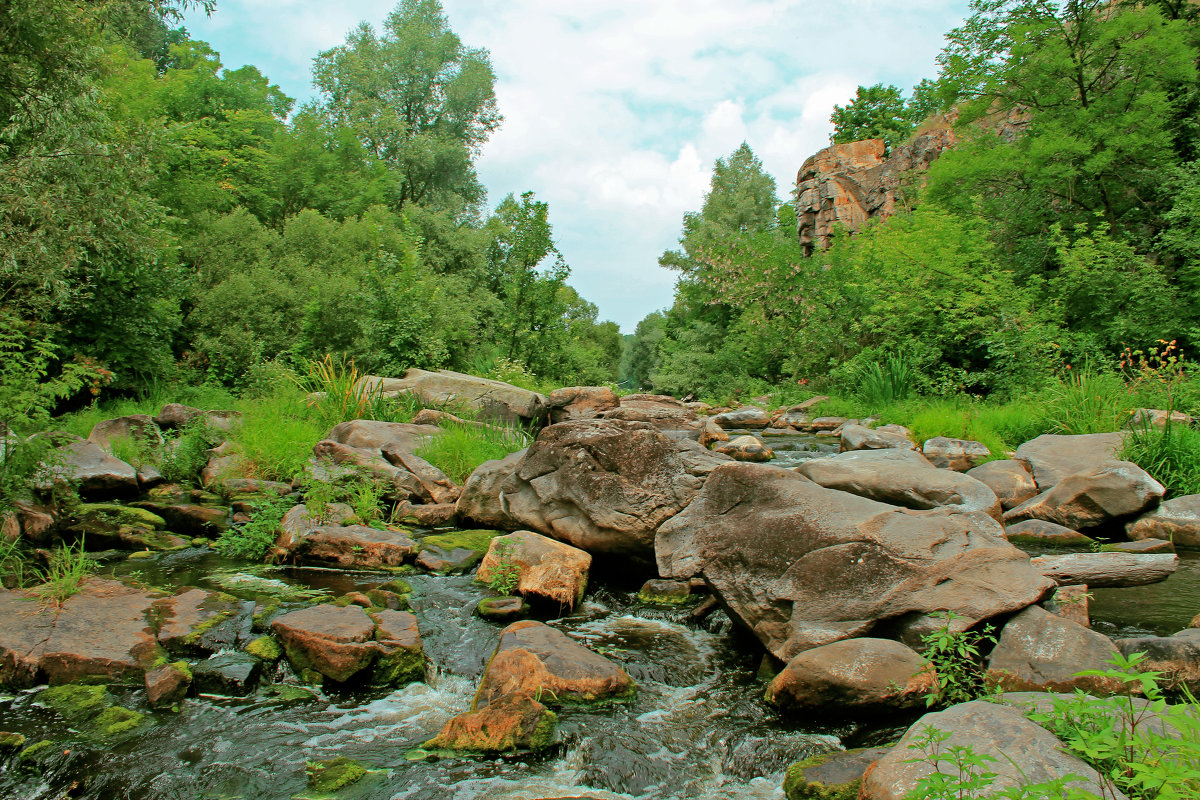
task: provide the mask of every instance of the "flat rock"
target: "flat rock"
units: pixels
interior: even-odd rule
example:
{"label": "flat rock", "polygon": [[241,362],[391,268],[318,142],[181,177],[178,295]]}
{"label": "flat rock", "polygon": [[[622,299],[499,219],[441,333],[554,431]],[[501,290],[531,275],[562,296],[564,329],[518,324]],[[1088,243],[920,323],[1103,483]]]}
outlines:
{"label": "flat rock", "polygon": [[783,709],[799,711],[825,710],[859,712],[922,707],[935,682],[932,668],[923,657],[899,642],[883,639],[858,638],[837,642],[805,651],[794,657],[772,681],[766,692],[767,701]]}
{"label": "flat rock", "polygon": [[262,662],[257,658],[247,653],[232,652],[213,655],[206,660],[198,663],[192,668],[192,685],[198,693],[228,696],[244,696],[250,694],[257,685],[262,673]]}
{"label": "flat rock", "polygon": [[1079,689],[1093,694],[1106,695],[1120,692],[1124,686],[1118,679],[1095,676],[1077,676],[1081,670],[1104,670],[1109,668],[1108,661],[1117,653],[1117,647],[1107,636],[1051,613],[1037,606],[1031,606],[1015,616],[1006,624],[988,661],[989,676],[1008,691],[1034,691],[1069,692]]}
{"label": "flat rock", "polygon": [[621,401],[612,388],[605,386],[577,386],[555,389],[547,398],[546,404],[549,411],[549,419],[551,424],[576,419],[595,419],[600,413],[620,407]]}
{"label": "flat rock", "polygon": [[917,445],[905,435],[886,431],[874,430],[861,425],[848,424],[841,428],[840,452],[850,452],[866,450],[885,450],[889,449],[912,450],[918,450]]}
{"label": "flat rock", "polygon": [[737,409],[712,416],[711,420],[725,430],[736,429],[759,429],[769,427],[772,417],[764,409],[753,406],[746,406]]}
{"label": "flat rock", "polygon": [[417,544],[406,532],[380,529],[361,525],[338,526],[332,525],[313,528],[286,554],[289,559],[302,563],[332,565],[344,568],[373,568],[398,566],[417,553]]}
{"label": "flat rock", "polygon": [[498,535],[498,531],[484,530],[458,531],[427,536],[421,540],[416,561],[417,566],[432,572],[441,574],[466,572],[480,563],[488,551],[492,538]]}
{"label": "flat rock", "polygon": [[1095,541],[1087,535],[1055,523],[1032,519],[1016,523],[1005,527],[1004,534],[1007,540],[1018,545],[1031,545],[1066,548],[1088,549]]}
{"label": "flat rock", "polygon": [[1200,495],[1185,495],[1168,500],[1153,510],[1126,524],[1126,532],[1130,539],[1136,540],[1147,539],[1164,539],[1172,542],[1176,547],[1189,548],[1200,548]]}
{"label": "flat rock", "polygon": [[1150,554],[1103,552],[1099,553],[1076,553],[1048,556],[1041,556],[1031,559],[1032,566],[1061,586],[1083,584],[1098,588],[1115,588],[1150,584],[1165,580],[1178,569],[1179,557],[1174,554]]}
{"label": "flat rock", "polygon": [[1110,461],[1096,469],[1064,477],[1051,488],[1005,513],[1003,518],[1008,524],[1030,519],[1038,519],[1063,525],[1076,530],[1099,526],[1113,520],[1138,514],[1157,505],[1165,493],[1164,487],[1136,464],[1123,461]]}
{"label": "flat rock", "polygon": [[967,475],[987,485],[997,496],[1004,511],[1015,507],[1037,495],[1039,491],[1033,478],[1022,462],[1011,459],[993,461],[982,464],[967,471]]}
{"label": "flat rock", "polygon": [[135,468],[111,455],[97,445],[87,440],[77,439],[58,449],[59,459],[50,470],[55,479],[65,480],[74,484],[85,497],[124,496],[135,494],[139,488]]}
{"label": "flat rock", "polygon": [[941,437],[935,437],[925,441],[921,449],[926,458],[936,467],[961,472],[967,472],[987,461],[991,456],[991,451],[987,446],[978,441]]}
{"label": "flat rock", "polygon": [[791,470],[733,463],[714,469],[696,500],[660,528],[655,540],[659,575],[680,578],[702,575],[724,606],[778,658],[787,661],[807,649],[866,634],[881,621],[948,610],[958,613],[963,627],[1000,614],[1017,611],[1041,599],[1054,585],[1030,566],[1028,556],[1004,540],[998,523],[984,513],[914,512],[818,485]]}
{"label": "flat rock", "polygon": [[1016,460],[1021,461],[1031,473],[1040,492],[1051,489],[1066,477],[1079,473],[1095,471],[1116,460],[1116,454],[1122,449],[1125,433],[1106,433],[1070,435],[1044,434],[1019,446],[1015,455]]}
{"label": "flat rock", "polygon": [[229,595],[195,588],[189,588],[155,602],[156,613],[160,621],[157,634],[158,643],[168,650],[175,652],[212,652],[233,647],[237,642],[238,628],[222,624],[235,618],[241,609],[241,602]]}
{"label": "flat rock", "polygon": [[524,692],[544,700],[552,705],[567,703],[588,703],[628,699],[635,691],[635,684],[623,669],[610,660],[577,643],[563,632],[539,622],[526,620],[514,623],[505,628],[481,678],[472,709],[477,710],[512,692]]}
{"label": "flat rock", "polygon": [[503,570],[515,571],[517,578],[516,590],[527,600],[537,599],[554,604],[560,608],[573,609],[581,599],[586,588],[592,557],[584,551],[566,544],[530,531],[518,531],[511,534],[491,539],[488,550],[479,566],[476,578],[478,582],[489,583],[498,578]]}
{"label": "flat rock", "polygon": [[1148,538],[1135,541],[1104,544],[1101,550],[1106,551],[1130,553],[1176,553],[1175,546],[1167,540]]}
{"label": "flat rock", "polygon": [[387,685],[413,678],[417,660],[422,660],[416,617],[406,612],[389,610],[370,615],[357,605],[340,606],[321,604],[281,615],[272,620],[272,629],[279,638],[290,663],[302,677],[316,673],[338,683],[365,676],[378,685]]}
{"label": "flat rock", "polygon": [[985,485],[965,475],[934,467],[921,453],[895,449],[850,452],[823,458],[811,459],[794,470],[822,486],[890,504],[920,510],[940,508],[959,513],[983,512],[997,519],[1001,516],[1000,504],[994,493]]}
{"label": "flat rock", "polygon": [[617,408],[600,413],[599,417],[605,419],[647,423],[664,430],[691,430],[699,427],[699,418],[695,411],[677,399],[666,395],[632,394],[621,398],[621,405]]}
{"label": "flat rock", "polygon": [[381,391],[385,397],[394,397],[404,393],[414,394],[424,405],[437,408],[460,406],[469,407],[487,419],[509,423],[540,423],[547,414],[546,396],[499,381],[446,370],[431,371],[413,368],[408,370],[403,378],[379,378],[371,375],[363,379],[365,385]]}

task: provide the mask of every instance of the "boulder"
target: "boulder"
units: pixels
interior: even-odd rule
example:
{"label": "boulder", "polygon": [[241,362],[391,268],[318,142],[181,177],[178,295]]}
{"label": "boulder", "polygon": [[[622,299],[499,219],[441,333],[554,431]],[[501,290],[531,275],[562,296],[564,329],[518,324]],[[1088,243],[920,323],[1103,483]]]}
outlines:
{"label": "boulder", "polygon": [[1169,499],[1154,510],[1139,517],[1126,525],[1126,532],[1130,539],[1137,540],[1155,538],[1171,541],[1176,547],[1189,548],[1200,548],[1200,495],[1187,495]]}
{"label": "boulder", "polygon": [[1168,637],[1153,636],[1119,639],[1114,643],[1122,654],[1127,657],[1137,653],[1144,653],[1146,658],[1137,665],[1140,671],[1160,672],[1159,685],[1174,690],[1184,687],[1194,693],[1200,690],[1200,629],[1190,628]]}
{"label": "boulder", "polygon": [[182,590],[174,595],[155,602],[155,612],[158,619],[157,642],[171,652],[194,653],[211,653],[237,645],[239,631],[236,618],[241,608],[241,602],[230,595],[193,588]]}
{"label": "boulder", "polygon": [[465,572],[478,565],[488,551],[492,538],[498,535],[498,531],[486,530],[467,530],[426,536],[421,540],[416,561],[416,565],[431,572],[442,574]]}
{"label": "boulder", "polygon": [[767,701],[781,708],[798,711],[822,710],[864,712],[922,707],[936,682],[932,668],[923,657],[899,642],[885,639],[858,638],[836,642],[805,651],[794,657],[772,681],[766,692]]}
{"label": "boulder", "polygon": [[889,449],[916,450],[918,446],[904,435],[871,429],[861,425],[846,425],[841,429],[840,452],[850,452],[866,450],[885,450]]}
{"label": "boulder", "polygon": [[550,393],[546,402],[549,413],[549,420],[551,424],[576,419],[595,419],[600,413],[620,407],[621,401],[612,388],[605,386],[578,386],[557,389]]}
{"label": "boulder", "polygon": [[249,653],[229,652],[212,655],[207,660],[197,663],[192,669],[192,685],[198,693],[235,697],[246,696],[255,690],[263,671],[261,661]]}
{"label": "boulder", "polygon": [[1015,455],[1016,460],[1022,462],[1031,473],[1040,493],[1051,489],[1067,476],[1097,470],[1116,460],[1116,455],[1123,447],[1124,433],[1107,433],[1068,435],[1044,434],[1019,446]]}
{"label": "boulder", "polygon": [[313,452],[317,460],[347,468],[369,480],[382,485],[386,497],[398,500],[409,500],[419,502],[432,502],[432,497],[422,482],[408,470],[394,465],[372,449],[352,447],[327,438],[314,445]]}
{"label": "boulder", "polygon": [[513,692],[499,697],[483,708],[455,716],[447,722],[437,736],[423,744],[422,748],[487,754],[544,750],[556,744],[557,715],[527,692]]}
{"label": "boulder", "polygon": [[284,614],[273,619],[271,625],[293,667],[302,678],[312,680],[323,677],[338,683],[366,676],[376,685],[392,685],[422,679],[424,662],[415,616],[407,612],[386,610],[370,615],[357,605],[340,606],[321,604]]}
{"label": "boulder", "polygon": [[730,436],[715,422],[710,418],[702,421],[698,441],[702,447],[709,448],[715,443],[730,441]]}
{"label": "boulder", "polygon": [[622,398],[619,408],[600,413],[599,417],[603,419],[648,423],[663,430],[692,430],[699,427],[699,418],[695,411],[689,408],[682,402],[670,396],[645,394],[631,394]]}
{"label": "boulder", "polygon": [[1172,553],[1176,552],[1174,545],[1170,541],[1159,539],[1145,539],[1135,541],[1104,544],[1101,549],[1105,551],[1132,553]]}
{"label": "boulder", "polygon": [[672,439],[650,424],[609,419],[564,422],[545,428],[521,460],[516,470],[500,485],[500,506],[519,525],[591,552],[649,556],[653,553],[654,533],[660,524],[685,507],[700,489],[705,475],[728,458],[705,450],[695,442]]}
{"label": "boulder", "polygon": [[426,528],[438,528],[452,526],[457,518],[457,507],[455,503],[433,504],[419,504],[415,505],[408,501],[400,501],[394,508],[392,518],[400,522]]}
{"label": "boulder", "polygon": [[1043,608],[1055,615],[1084,627],[1090,627],[1089,599],[1090,597],[1087,585],[1077,585],[1059,586],[1050,598],[1046,599],[1042,604]]}
{"label": "boulder", "polygon": [[415,453],[420,447],[431,439],[442,435],[443,430],[435,425],[423,425],[359,419],[341,423],[333,427],[325,439],[360,450],[369,451],[376,455],[383,455],[384,448],[388,448],[395,452]]}
{"label": "boulder", "polygon": [[832,433],[840,429],[850,421],[847,417],[843,417],[826,416],[813,418],[807,428],[816,433]]}
{"label": "boulder", "polygon": [[1001,511],[998,499],[987,486],[965,475],[935,468],[920,453],[895,449],[850,452],[828,457],[809,460],[794,470],[820,485],[878,501],[918,510],[942,508],[959,513],[983,512],[999,520]]}
{"label": "boulder", "polygon": [[660,579],[652,579],[646,581],[638,591],[637,598],[640,602],[657,605],[678,606],[690,603],[697,599],[692,593],[692,588],[689,581],[676,581]]}
{"label": "boulder", "polygon": [[190,421],[205,413],[200,409],[177,403],[168,403],[163,406],[159,413],[153,420],[155,424],[161,428],[174,429],[185,427]]}
{"label": "boulder", "polygon": [[539,424],[546,418],[546,396],[499,381],[446,370],[428,371],[412,367],[402,379],[367,376],[362,382],[371,389],[380,391],[384,397],[394,397],[407,393],[416,396],[424,405],[436,408],[462,406],[474,409],[482,418],[516,424]]}
{"label": "boulder", "polygon": [[530,608],[521,597],[494,597],[482,599],[477,605],[475,611],[482,618],[497,622],[510,622],[528,616]]}
{"label": "boulder", "polygon": [[858,797],[862,777],[869,766],[888,752],[888,747],[843,750],[821,753],[791,765],[786,774],[783,787],[787,800],[853,800]]}
{"label": "boulder", "polygon": [[1139,408],[1134,411],[1127,424],[1128,428],[1139,429],[1154,428],[1160,430],[1166,429],[1168,423],[1186,427],[1192,425],[1194,421],[1192,416],[1182,412],[1176,411],[1169,412],[1161,409]]}
{"label": "boulder", "polygon": [[528,450],[520,450],[500,459],[487,461],[476,468],[467,481],[456,505],[456,513],[462,524],[471,523],[485,527],[503,530],[512,530],[522,526],[509,515],[503,487],[524,460]]}
{"label": "boulder", "polygon": [[1081,670],[1108,670],[1108,662],[1117,652],[1117,646],[1106,636],[1034,605],[1014,616],[1004,627],[999,639],[988,660],[989,677],[1007,691],[1071,692],[1077,689],[1094,694],[1106,695],[1121,692],[1124,685],[1118,679],[1099,676],[1079,676]]}
{"label": "boulder", "polygon": [[135,494],[139,488],[135,468],[109,454],[99,446],[87,440],[76,439],[59,448],[55,463],[49,469],[54,479],[60,479],[74,484],[84,497],[123,496]]}
{"label": "boulder", "polygon": [[209,487],[224,483],[226,480],[244,478],[245,466],[243,459],[230,442],[226,441],[210,451],[210,457],[200,476],[202,486]]}
{"label": "boulder", "polygon": [[1001,503],[1002,509],[1008,510],[1021,504],[1039,494],[1035,481],[1022,462],[1011,459],[993,461],[982,464],[967,471],[967,475],[987,485],[997,496]]}
{"label": "boulder", "polygon": [[121,439],[131,439],[150,447],[162,447],[163,439],[159,426],[146,414],[136,414],[97,422],[88,436],[87,440],[107,450],[111,450],[114,441]]}
{"label": "boulder", "polygon": [[1158,504],[1166,492],[1164,487],[1133,462],[1111,461],[1099,468],[1065,477],[1049,489],[1004,514],[1005,522],[1014,523],[1029,519],[1037,519],[1057,523],[1076,530],[1099,526],[1113,520],[1138,514]]}
{"label": "boulder", "polygon": [[144,684],[148,705],[152,708],[160,708],[169,707],[180,702],[186,697],[192,681],[192,673],[186,662],[180,661],[166,664],[146,672]]}
{"label": "boulder", "polygon": [[230,528],[230,509],[224,506],[210,506],[191,503],[167,503],[151,501],[138,501],[130,505],[152,512],[162,518],[169,529],[175,532],[190,536],[215,536]]}
{"label": "boulder", "polygon": [[941,437],[935,437],[926,441],[920,450],[935,467],[962,472],[967,472],[987,461],[991,456],[991,452],[987,446],[978,441]]}
{"label": "boulder", "polygon": [[711,419],[724,430],[737,429],[759,429],[769,427],[772,417],[764,409],[753,406],[745,406],[734,410],[715,415]]}
{"label": "boulder", "polygon": [[355,513],[349,505],[342,503],[332,503],[327,506],[322,514],[318,516],[310,513],[306,505],[298,504],[285,513],[280,523],[278,536],[275,545],[277,555],[286,556],[301,547],[305,538],[315,530],[323,526],[340,525],[355,520]]}
{"label": "boulder", "polygon": [[433,504],[451,504],[456,502],[461,494],[462,488],[458,486],[438,468],[413,453],[401,449],[392,442],[382,448],[382,455],[389,463],[410,473],[417,479],[422,489],[422,498]]}
{"label": "boulder", "polygon": [[[947,755],[950,748],[970,746],[976,755],[990,758],[985,770],[996,775],[988,791],[998,792],[1008,788],[1076,776],[1079,780],[1067,785],[1113,800],[1126,800],[1124,795],[1110,788],[1097,772],[1082,760],[1068,753],[1064,744],[1052,734],[1028,719],[1017,708],[984,701],[974,701],[950,707],[944,711],[926,714],[911,726],[892,750],[869,768],[864,776],[859,796],[860,800],[906,800],[915,790],[919,781],[936,770],[951,775],[958,774]],[[938,746],[941,756],[919,745],[931,728],[950,736]]]}
{"label": "boulder", "polygon": [[[659,528],[655,543],[660,576],[682,578],[702,575],[731,614],[746,625],[776,657],[786,661],[807,649],[866,634],[881,621],[948,610],[959,614],[962,628],[997,615],[1017,611],[1041,599],[1054,585],[1030,566],[1028,556],[1004,540],[998,523],[983,513],[946,514],[913,512],[821,486],[790,470],[728,463],[713,470],[702,491],[687,508]],[[848,455],[902,453],[898,451],[870,451]]]}
{"label": "boulder", "polygon": [[1032,519],[1004,527],[1004,534],[1006,539],[1014,544],[1081,549],[1087,549],[1095,542],[1091,537],[1055,523]]}
{"label": "boulder", "polygon": [[417,553],[417,544],[405,531],[383,530],[361,525],[329,525],[313,528],[300,539],[291,539],[295,543],[284,555],[288,560],[299,563],[336,566],[343,568],[362,568],[397,567]]}
{"label": "boulder", "polygon": [[481,678],[472,708],[478,711],[511,692],[525,692],[554,706],[569,703],[591,703],[626,700],[632,697],[636,690],[633,680],[615,663],[577,643],[563,632],[539,622],[526,620],[513,623],[505,628]]}
{"label": "boulder", "polygon": [[555,604],[560,608],[573,609],[581,599],[586,588],[592,557],[582,550],[530,531],[518,531],[508,535],[492,538],[487,553],[480,564],[476,577],[478,582],[491,583],[504,577],[504,573],[515,574],[517,591],[527,600],[539,599]]}
{"label": "boulder", "polygon": [[1165,580],[1178,569],[1179,557],[1174,554],[1142,554],[1111,552],[1095,553],[1076,553],[1048,556],[1041,556],[1031,559],[1032,566],[1040,572],[1055,581],[1059,586],[1083,584],[1098,588],[1114,588],[1145,585]]}
{"label": "boulder", "polygon": [[752,462],[760,463],[770,461],[774,456],[773,451],[754,435],[744,435],[730,441],[719,443],[713,447],[713,451],[729,457],[737,461]]}

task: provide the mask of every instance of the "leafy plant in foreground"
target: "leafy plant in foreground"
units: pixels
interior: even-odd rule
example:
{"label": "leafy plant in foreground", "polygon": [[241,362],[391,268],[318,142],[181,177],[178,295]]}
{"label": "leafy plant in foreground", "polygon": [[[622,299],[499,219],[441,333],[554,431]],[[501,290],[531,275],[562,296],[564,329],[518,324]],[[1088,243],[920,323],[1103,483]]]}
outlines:
{"label": "leafy plant in foreground", "polygon": [[498,543],[496,553],[498,560],[496,565],[491,568],[491,576],[487,583],[490,588],[502,596],[513,596],[519,584],[520,568],[513,560],[512,546],[506,543]]}
{"label": "leafy plant in foreground", "polygon": [[293,506],[292,502],[284,498],[270,497],[257,506],[250,521],[223,532],[213,547],[224,555],[252,560],[261,560],[274,544],[280,524],[285,514]]}
{"label": "leafy plant in foreground", "polygon": [[982,631],[954,630],[954,623],[962,617],[953,612],[947,611],[939,614],[944,622],[942,627],[923,636],[924,656],[936,671],[936,685],[926,698],[927,707],[946,706],[977,699],[989,693],[989,688],[979,651],[980,646],[984,641],[995,642],[990,625]]}

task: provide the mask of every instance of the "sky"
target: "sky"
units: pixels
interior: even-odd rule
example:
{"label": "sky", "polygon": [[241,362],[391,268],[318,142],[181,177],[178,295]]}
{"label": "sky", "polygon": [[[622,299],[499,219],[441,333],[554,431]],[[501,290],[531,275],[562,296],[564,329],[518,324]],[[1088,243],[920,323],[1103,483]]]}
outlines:
{"label": "sky", "polygon": [[[504,121],[485,146],[476,165],[492,208],[507,195],[531,190],[548,204],[556,242],[572,271],[569,283],[628,334],[646,314],[671,306],[676,273],[657,266],[661,252],[678,246],[683,213],[701,208],[715,162],[747,141],[776,182],[781,199],[788,198],[803,160],[829,143],[832,107],[852,100],[857,86],[888,82],[906,90],[936,73],[935,60],[947,33],[969,13],[965,0],[465,0],[442,0],[449,24],[467,46],[488,49],[497,75],[496,96]],[[192,37],[212,43],[228,69],[251,63],[300,103],[314,97],[310,65],[318,52],[336,46],[362,20],[379,29],[396,0],[220,0],[210,18],[193,11],[185,20]]]}

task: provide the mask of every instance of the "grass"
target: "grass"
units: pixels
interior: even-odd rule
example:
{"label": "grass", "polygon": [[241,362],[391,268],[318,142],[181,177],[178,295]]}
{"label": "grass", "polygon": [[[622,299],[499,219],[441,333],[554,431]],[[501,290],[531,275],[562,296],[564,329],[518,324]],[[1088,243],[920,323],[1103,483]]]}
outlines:
{"label": "grass", "polygon": [[1098,372],[1089,367],[1084,367],[1056,384],[1050,391],[1046,409],[1046,416],[1051,422],[1054,433],[1064,434],[1086,434],[1112,432],[1120,429],[1129,418],[1131,397],[1125,382],[1116,374]]}
{"label": "grass", "polygon": [[528,437],[518,429],[495,426],[478,427],[448,424],[443,429],[443,434],[434,438],[418,449],[416,454],[440,469],[454,482],[461,485],[480,464],[490,460],[499,459],[528,446]]}
{"label": "grass", "polygon": [[304,398],[298,390],[292,387],[280,387],[279,392],[273,396],[238,403],[237,407],[242,413],[242,422],[230,437],[243,460],[247,476],[268,480],[288,481],[302,473],[312,455],[312,447],[325,436],[329,429],[324,423],[309,416]]}
{"label": "grass", "polygon": [[1178,424],[1168,424],[1162,431],[1147,424],[1146,426],[1133,428],[1125,440],[1120,458],[1137,463],[1166,488],[1168,498],[1200,493],[1200,432]]}
{"label": "grass", "polygon": [[42,575],[44,579],[42,583],[32,588],[32,593],[45,603],[60,605],[81,590],[83,581],[95,570],[98,564],[86,554],[83,536],[74,546],[62,544],[59,549],[51,554],[49,563]]}

